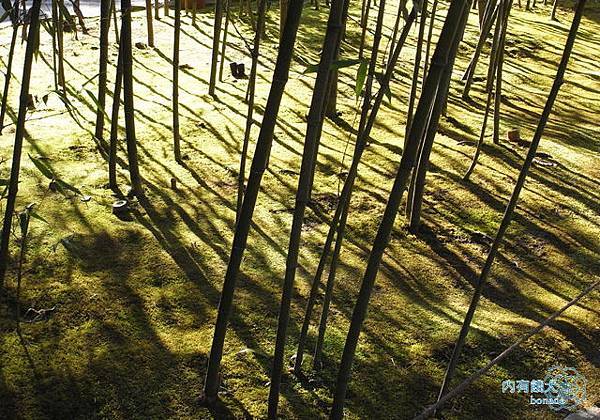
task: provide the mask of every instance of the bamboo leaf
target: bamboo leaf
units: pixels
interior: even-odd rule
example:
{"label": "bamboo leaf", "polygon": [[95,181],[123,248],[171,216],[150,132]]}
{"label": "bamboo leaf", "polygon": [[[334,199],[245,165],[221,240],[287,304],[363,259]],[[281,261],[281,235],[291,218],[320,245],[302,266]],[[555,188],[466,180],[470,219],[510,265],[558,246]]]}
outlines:
{"label": "bamboo leaf", "polygon": [[98,108],[103,112],[104,116],[108,119],[110,119],[110,118],[106,111],[104,106],[101,105],[96,97],[91,90],[87,89],[85,89],[86,92],[90,97],[96,106]]}
{"label": "bamboo leaf", "polygon": [[5,186],[9,185],[9,179],[0,179],[0,186]]}
{"label": "bamboo leaf", "polygon": [[307,64],[305,69],[303,73],[304,74],[314,73],[318,71],[319,64]]}
{"label": "bamboo leaf", "polygon": [[54,181],[55,184],[59,191],[63,194],[68,190],[80,195],[82,194],[80,190],[74,186],[57,177],[50,167],[45,164],[40,160],[33,157],[30,154],[29,157],[41,173],[47,178]]}
{"label": "bamboo leaf", "polygon": [[367,74],[368,66],[367,67],[368,61],[366,60],[362,60],[357,72],[355,90],[356,95],[358,98],[362,92]]}
{"label": "bamboo leaf", "polygon": [[40,22],[43,28],[52,36],[54,36],[55,33],[54,26],[50,24],[47,20],[41,20],[41,22]]}
{"label": "bamboo leaf", "polygon": [[[345,68],[353,66],[357,64],[362,63],[363,60],[359,59],[342,59],[338,60],[334,60],[330,66],[330,70],[338,70],[342,68]],[[319,64],[307,64],[303,74],[313,73],[318,71]]]}
{"label": "bamboo leaf", "polygon": [[29,157],[36,167],[46,178],[51,179],[51,180],[55,178],[55,175],[51,169],[45,164],[40,160],[31,156],[32,155],[28,154]]}
{"label": "bamboo leaf", "polygon": [[63,190],[69,190],[75,193],[80,195],[82,194],[80,190],[74,186],[60,179],[55,179],[57,186]]}
{"label": "bamboo leaf", "polygon": [[22,236],[26,237],[28,229],[30,217],[29,216],[29,212],[30,211],[26,210],[20,213],[19,214],[19,224]]}
{"label": "bamboo leaf", "polygon": [[49,225],[50,223],[44,218],[37,213],[32,211],[30,212],[30,216],[45,223]]}
{"label": "bamboo leaf", "polygon": [[350,67],[363,62],[363,60],[359,59],[340,59],[342,60],[337,60],[332,63],[330,67],[331,70],[337,70],[343,68]]}

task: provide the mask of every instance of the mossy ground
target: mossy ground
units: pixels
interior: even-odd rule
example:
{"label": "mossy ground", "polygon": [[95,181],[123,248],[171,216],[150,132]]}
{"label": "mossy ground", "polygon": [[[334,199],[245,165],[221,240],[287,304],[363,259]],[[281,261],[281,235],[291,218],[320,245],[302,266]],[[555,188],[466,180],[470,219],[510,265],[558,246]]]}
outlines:
{"label": "mossy ground", "polygon": [[[184,16],[181,65],[181,108],[184,166],[174,163],[171,142],[171,68],[173,17],[155,21],[156,49],[134,49],[136,128],[147,199],[140,202],[129,221],[118,220],[109,210],[114,197],[107,188],[107,165],[92,138],[95,106],[84,89],[96,91],[97,55],[98,19],[88,19],[90,34],[65,39],[70,113],[55,94],[29,114],[18,207],[34,202],[49,226],[33,219],[22,294],[22,308],[57,308],[47,321],[22,325],[26,344],[23,348],[14,329],[15,260],[8,275],[9,298],[2,303],[0,350],[0,418],[147,418],[264,417],[288,234],[314,74],[304,75],[302,61],[317,62],[328,10],[305,7],[296,56],[280,113],[269,168],[265,175],[240,276],[224,355],[222,406],[211,412],[199,403],[218,300],[233,234],[237,173],[246,108],[243,99],[247,81],[232,79],[227,68],[215,100],[207,95],[213,13],[199,13],[197,28]],[[475,84],[472,103],[460,100],[460,77],[476,41],[476,18],[472,15],[456,66],[446,118],[442,119],[428,176],[421,234],[409,235],[400,216],[381,268],[358,349],[347,400],[348,418],[410,418],[434,400],[487,249],[476,232],[494,235],[526,151],[505,141],[493,146],[488,136],[478,167],[468,183],[461,180],[475,148],[467,142],[478,137],[484,103],[483,83]],[[560,163],[555,167],[534,166],[474,321],[458,376],[465,377],[569,300],[599,275],[600,95],[600,7],[595,2],[588,6],[564,83],[540,146]],[[413,33],[402,56],[391,103],[383,107],[360,169],[328,330],[323,372],[301,383],[292,376],[285,375],[280,410],[283,418],[322,418],[327,414],[344,339],[364,266],[400,157],[415,40]],[[449,405],[447,418],[560,418],[547,407],[532,407],[525,396],[503,395],[499,383],[504,379],[539,378],[554,364],[574,366],[588,378],[588,405],[600,402],[600,299],[597,291],[511,355]],[[549,21],[549,6],[538,5],[532,13],[516,8],[510,19],[501,130],[519,127],[525,140],[533,134],[559,60],[573,12],[559,9],[559,22]],[[339,120],[325,122],[312,202],[306,218],[287,355],[293,354],[309,285],[334,206],[344,151],[355,121],[354,69],[347,69],[340,77]],[[276,50],[277,10],[271,10],[259,68],[257,101],[259,121],[267,96]],[[62,178],[93,198],[88,202],[54,193],[26,155],[42,157]],[[42,32],[41,55],[34,67],[31,92],[41,98],[53,89],[50,38]],[[250,61],[238,32],[231,30],[228,60]],[[9,106],[15,110],[24,46],[18,46]],[[2,158],[11,159],[14,124],[5,129],[0,141]],[[144,12],[134,13],[134,42],[145,42]],[[357,45],[357,4],[353,6],[348,40]],[[109,80],[113,80],[117,48],[111,44]],[[122,190],[128,189],[124,159],[119,167]],[[5,61],[10,29],[0,30]],[[346,43],[342,56],[354,58],[358,50]],[[239,32],[251,40],[249,26],[236,22]],[[386,31],[392,30],[394,5],[389,8]],[[8,175],[7,162],[0,167],[2,178]],[[169,188],[172,177],[177,180],[178,191]],[[484,73],[486,52],[478,71]],[[125,159],[123,142],[119,154]]]}

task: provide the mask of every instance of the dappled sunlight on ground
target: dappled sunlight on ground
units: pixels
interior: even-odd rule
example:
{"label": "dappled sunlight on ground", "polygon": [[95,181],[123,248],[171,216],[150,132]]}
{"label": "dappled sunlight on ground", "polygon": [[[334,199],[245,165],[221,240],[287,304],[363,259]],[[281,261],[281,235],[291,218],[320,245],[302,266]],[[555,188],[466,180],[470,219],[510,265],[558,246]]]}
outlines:
{"label": "dappled sunlight on ground", "polygon": [[[48,321],[22,326],[33,365],[29,364],[13,328],[13,299],[2,303],[0,322],[0,416],[69,418],[264,417],[282,279],[314,73],[304,74],[304,63],[317,63],[328,8],[315,11],[307,5],[298,39],[298,48],[278,121],[269,167],[263,182],[243,264],[223,360],[223,402],[211,414],[199,401],[219,296],[233,236],[238,169],[246,109],[244,98],[247,80],[231,78],[227,62],[214,99],[207,95],[213,13],[200,12],[196,28],[185,15],[181,40],[180,100],[183,165],[176,164],[172,154],[171,95],[173,13],[155,23],[156,48],[134,48],[134,82],[137,139],[146,195],[134,208],[128,221],[111,215],[112,193],[107,187],[107,164],[92,136],[96,105],[86,90],[96,93],[98,20],[88,19],[91,35],[65,36],[69,108],[52,92],[51,39],[42,31],[41,57],[35,62],[31,93],[37,97],[36,110],[28,114],[26,152],[41,158],[61,177],[92,197],[89,203],[48,191],[48,183],[24,152],[18,208],[33,201],[50,226],[33,219],[22,298],[24,308],[58,308]],[[381,268],[358,349],[347,401],[348,418],[410,418],[434,400],[488,246],[485,239],[496,232],[526,150],[504,140],[497,146],[491,143],[491,123],[477,168],[468,182],[462,180],[479,134],[485,100],[484,83],[474,83],[469,103],[462,100],[460,79],[476,42],[476,17],[472,15],[457,62],[448,105],[433,150],[423,209],[423,226],[417,236],[407,233],[401,213]],[[566,303],[600,273],[600,126],[600,40],[599,5],[589,4],[562,89],[539,148],[557,161],[557,167],[534,166],[473,324],[458,374],[462,378],[485,364],[518,337]],[[363,159],[351,205],[347,239],[342,253],[325,349],[323,372],[300,381],[284,374],[280,410],[284,418],[321,418],[327,415],[342,347],[367,256],[400,159],[415,42],[413,33],[401,56],[392,90],[392,102],[383,106]],[[526,400],[501,394],[500,381],[507,377],[539,378],[554,363],[576,366],[587,378],[589,404],[600,402],[600,298],[596,291],[494,369],[449,406],[447,418],[519,417],[558,418],[549,408],[531,408]],[[510,19],[501,124],[502,132],[517,126],[526,140],[532,136],[556,70],[570,22],[571,9],[559,9],[559,23],[548,20],[550,6],[539,6],[532,12],[516,9]],[[355,67],[340,71],[339,120],[325,122],[312,200],[307,211],[288,342],[288,357],[293,355],[309,288],[329,222],[334,213],[340,175],[349,166],[357,121],[354,88]],[[255,120],[262,118],[276,50],[278,9],[271,8],[259,66]],[[229,35],[228,61],[251,62],[241,35],[251,40],[250,26],[238,20]],[[25,46],[17,47],[8,121],[13,121]],[[8,126],[0,139],[0,158],[10,159],[15,125]],[[133,42],[146,42],[144,11],[133,15]],[[128,189],[124,141],[119,142],[119,182],[122,192]],[[113,42],[109,51],[109,81],[113,81],[117,47]],[[0,54],[4,64],[10,28],[2,28]],[[448,3],[441,3],[435,34],[439,32]],[[344,43],[342,57],[355,58],[357,49]],[[486,72],[488,49],[484,49],[477,75]],[[353,46],[360,35],[355,24],[347,32]],[[386,33],[390,32],[396,5],[390,5]],[[316,326],[311,328],[308,349],[313,349]],[[9,167],[3,162],[0,173],[4,179]],[[259,132],[255,123],[250,151]],[[13,269],[7,283],[14,288]]]}

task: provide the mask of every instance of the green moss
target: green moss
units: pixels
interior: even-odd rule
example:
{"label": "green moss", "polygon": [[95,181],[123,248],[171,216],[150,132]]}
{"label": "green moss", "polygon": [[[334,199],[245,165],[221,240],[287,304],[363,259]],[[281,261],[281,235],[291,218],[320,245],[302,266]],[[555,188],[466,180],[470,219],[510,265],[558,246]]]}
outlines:
{"label": "green moss", "polygon": [[[113,217],[105,163],[91,138],[95,107],[82,87],[97,70],[98,19],[87,19],[91,35],[67,36],[66,53],[71,115],[53,93],[29,116],[26,152],[42,158],[62,177],[92,197],[90,203],[48,192],[48,181],[24,157],[18,207],[34,202],[50,226],[33,220],[22,297],[22,308],[57,308],[47,321],[23,324],[26,347],[21,346],[14,329],[14,261],[8,279],[8,296],[0,306],[0,418],[223,418],[264,417],[277,316],[307,111],[314,75],[304,75],[302,62],[317,62],[327,12],[306,7],[298,43],[298,52],[283,102],[269,166],[263,182],[239,282],[223,361],[224,403],[211,413],[198,403],[222,281],[230,250],[235,216],[236,178],[244,126],[246,81],[226,77],[217,87],[218,101],[207,96],[212,14],[202,12],[196,29],[185,16],[181,48],[181,83],[182,148],[186,165],[177,165],[172,158],[170,96],[172,17],[155,22],[156,49],[134,49],[136,119],[141,165],[149,200],[139,204],[127,222]],[[480,163],[469,183],[461,180],[474,149],[460,142],[478,138],[482,116],[483,84],[475,83],[470,104],[460,100],[461,84],[454,79],[448,109],[433,151],[423,210],[423,228],[419,235],[408,234],[400,220],[384,259],[357,354],[347,402],[348,418],[410,418],[434,400],[488,246],[479,233],[494,236],[526,151],[504,141],[497,147],[486,139]],[[458,376],[464,378],[577,293],[599,272],[598,151],[600,100],[597,74],[600,7],[589,4],[565,82],[540,147],[560,162],[556,168],[534,167],[476,317]],[[353,305],[369,250],[400,158],[414,39],[412,34],[401,59],[391,104],[383,107],[360,169],[325,342],[323,370],[301,382],[285,374],[281,407],[283,418],[326,418]],[[534,414],[538,418],[558,418],[549,410],[532,410],[525,400],[501,394],[500,381],[507,377],[536,378],[554,362],[575,366],[588,377],[588,403],[598,403],[598,294],[594,294],[524,346],[457,398],[447,418],[509,418]],[[524,139],[532,136],[552,80],[568,28],[570,9],[559,10],[559,23],[548,21],[549,7],[538,5],[536,14],[515,9],[510,24],[511,53],[506,57],[501,128],[520,127]],[[340,172],[348,168],[353,141],[346,126],[355,124],[354,68],[341,71],[339,106],[344,124],[325,123],[311,207],[307,215],[286,355],[293,355],[311,279],[334,207]],[[257,103],[260,119],[272,73],[278,22],[276,11],[271,11],[258,78]],[[41,58],[35,65],[31,92],[40,98],[52,89],[50,38],[42,33]],[[476,23],[473,15],[457,63],[456,80],[465,67],[476,39]],[[228,60],[250,62],[243,42],[234,30],[229,36]],[[0,158],[10,158],[14,125],[10,125],[0,139]],[[144,12],[133,14],[134,42],[145,41]],[[111,44],[109,80],[113,79],[117,47]],[[6,56],[9,28],[2,28],[1,56]],[[24,47],[18,46],[14,74],[20,74]],[[359,27],[350,25],[347,39],[356,44]],[[14,110],[19,85],[13,82],[9,103]],[[119,166],[119,182],[127,190],[127,170]],[[351,59],[357,52],[345,44],[343,56]],[[237,24],[243,36],[252,37],[248,25]],[[309,345],[311,352],[317,328],[311,327]],[[119,143],[119,157],[125,159],[124,143]],[[178,191],[170,189],[171,178],[177,179]],[[6,163],[0,167],[1,178],[9,172]]]}

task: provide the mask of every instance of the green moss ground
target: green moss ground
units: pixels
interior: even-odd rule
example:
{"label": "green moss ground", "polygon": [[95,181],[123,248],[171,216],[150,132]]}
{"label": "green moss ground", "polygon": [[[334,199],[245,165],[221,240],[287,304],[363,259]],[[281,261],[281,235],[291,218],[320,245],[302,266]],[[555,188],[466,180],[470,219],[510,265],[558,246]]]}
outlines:
{"label": "green moss ground", "polygon": [[[232,79],[227,68],[216,101],[207,95],[210,54],[211,13],[200,13],[196,29],[185,16],[181,63],[192,67],[181,71],[182,134],[185,165],[177,165],[172,158],[170,129],[172,17],[155,22],[157,49],[134,49],[136,124],[141,166],[148,198],[135,209],[129,222],[111,216],[106,164],[92,139],[94,106],[85,89],[97,90],[88,79],[97,73],[97,19],[88,19],[90,36],[66,37],[66,71],[73,110],[69,113],[55,94],[28,116],[26,152],[44,159],[61,177],[92,197],[89,203],[50,192],[43,177],[24,154],[18,207],[34,202],[49,225],[33,220],[22,299],[24,308],[58,308],[48,321],[23,325],[29,361],[13,327],[15,262],[8,273],[9,298],[2,302],[0,320],[0,418],[151,418],[264,417],[285,256],[307,112],[314,75],[303,75],[302,61],[316,62],[327,15],[326,7],[317,12],[306,7],[298,40],[298,60],[294,63],[276,130],[270,165],[263,182],[239,282],[223,363],[223,405],[212,412],[198,404],[217,306],[233,233],[236,179],[246,108],[243,99],[247,81]],[[484,100],[482,83],[475,84],[471,103],[460,101],[460,77],[476,41],[476,20],[472,15],[456,67],[447,118],[443,119],[433,152],[426,193],[421,235],[410,235],[400,219],[383,262],[358,350],[347,401],[348,418],[410,418],[434,400],[487,248],[477,240],[477,232],[494,235],[526,151],[512,144],[487,142],[470,183],[461,180],[475,148],[461,142],[478,138]],[[592,2],[586,12],[566,78],[540,147],[560,162],[557,167],[534,167],[478,310],[458,374],[463,378],[569,300],[600,274],[600,159],[600,6]],[[285,418],[321,418],[327,415],[342,347],[366,258],[399,161],[414,48],[414,33],[402,56],[391,104],[383,108],[360,170],[325,345],[325,369],[304,383],[285,375],[280,413]],[[448,406],[447,418],[560,418],[548,408],[532,408],[525,397],[501,394],[502,379],[540,378],[553,363],[576,367],[588,378],[588,405],[600,403],[600,298],[597,291],[527,343]],[[519,127],[525,139],[532,136],[551,84],[570,23],[571,9],[559,10],[559,22],[549,21],[549,7],[538,6],[534,12],[513,11],[505,69],[502,130]],[[355,70],[344,70],[340,82],[340,121],[325,123],[312,203],[307,213],[287,353],[292,356],[311,279],[334,206],[342,158],[355,114],[352,79]],[[262,116],[276,52],[277,11],[272,9],[259,71],[257,105]],[[50,37],[45,32],[30,91],[40,98],[52,90]],[[249,62],[243,42],[233,30],[227,58]],[[18,46],[10,104],[15,110],[24,46]],[[14,124],[0,136],[1,158],[11,159]],[[134,42],[145,42],[144,12],[134,13]],[[0,57],[5,61],[11,31],[2,28]],[[117,48],[112,44],[109,80],[113,79]],[[356,57],[356,49],[345,44],[343,57]],[[349,36],[356,46],[357,24],[350,25]],[[120,181],[127,190],[127,172],[120,166]],[[178,181],[179,191],[169,189],[171,177]],[[238,24],[241,33],[250,39],[248,27]],[[0,168],[2,178],[9,174],[6,161]],[[392,7],[387,18],[388,32],[393,22]]]}

